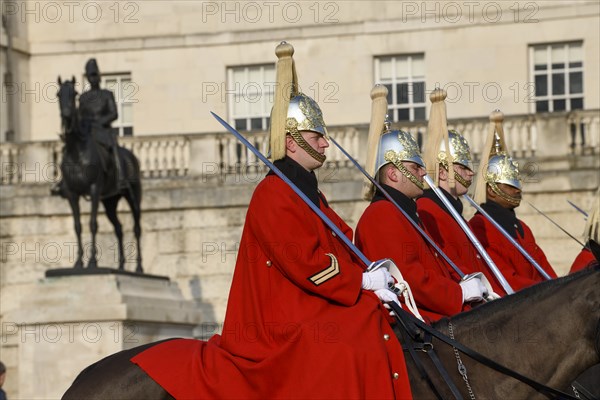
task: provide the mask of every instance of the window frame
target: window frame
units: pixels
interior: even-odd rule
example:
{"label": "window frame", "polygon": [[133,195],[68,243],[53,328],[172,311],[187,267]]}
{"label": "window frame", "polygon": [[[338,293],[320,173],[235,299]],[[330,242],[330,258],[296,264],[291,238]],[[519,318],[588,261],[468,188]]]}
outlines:
{"label": "window frame", "polygon": [[[273,102],[276,79],[276,67],[275,63],[263,63],[257,64],[230,66],[226,67],[227,106],[229,123],[238,130],[243,131],[267,131],[269,127],[271,110]],[[257,102],[261,103],[260,107],[261,111],[259,115],[251,113],[248,99],[244,98],[247,94],[243,86],[255,83],[260,85],[260,93],[254,91],[251,93],[259,95]],[[247,113],[236,114],[235,107],[235,102],[245,103],[248,106]],[[260,82],[251,82],[249,75],[252,69],[259,68]],[[241,70],[244,75],[244,82],[234,82],[234,73]],[[260,121],[260,127],[253,126],[258,118]],[[245,127],[240,127],[239,121],[245,120]],[[237,86],[239,84],[243,85],[240,92]]]}
{"label": "window frame", "polygon": [[[388,114],[392,122],[403,122],[427,121],[427,112],[426,77],[425,70],[422,76],[415,76],[413,69],[413,61],[418,57],[422,59],[424,70],[425,68],[425,53],[411,53],[407,54],[383,55],[374,57],[374,62],[375,84],[391,85],[392,91],[388,95]],[[406,59],[408,63],[408,74],[407,78],[398,78],[396,74],[396,64],[399,59]],[[392,78],[383,80],[381,76],[381,61],[390,59],[392,63]],[[407,83],[408,89],[408,103],[398,103],[398,85]],[[414,102],[414,84],[423,84],[423,102]],[[409,119],[399,119],[399,110],[404,110],[408,109]],[[423,108],[423,119],[415,119],[415,110]]]}
{"label": "window frame", "polygon": [[[584,83],[585,79],[584,72],[585,59],[583,49],[583,41],[568,41],[566,42],[554,42],[529,45],[529,61],[530,81],[534,86],[534,92],[533,101],[530,106],[530,112],[534,114],[541,113],[566,112],[574,110],[572,106],[572,100],[581,99],[581,108],[574,109],[584,109],[585,91]],[[562,46],[565,53],[565,61],[563,67],[554,67],[552,57],[552,49],[558,46]],[[546,69],[540,70],[535,69],[536,64],[535,53],[537,49],[544,49],[546,58]],[[570,74],[581,72],[581,92],[571,93],[571,83]],[[564,94],[553,94],[554,87],[553,76],[560,74],[563,78]],[[537,76],[546,77],[546,95],[538,95],[537,86]],[[576,46],[580,46],[581,56],[580,61],[571,61],[570,57],[571,51]],[[554,105],[555,101],[564,101],[565,105],[564,109],[556,111]],[[543,111],[538,111],[538,103],[547,101],[547,110]],[[569,66],[573,62],[581,62],[580,66],[575,67]]]}

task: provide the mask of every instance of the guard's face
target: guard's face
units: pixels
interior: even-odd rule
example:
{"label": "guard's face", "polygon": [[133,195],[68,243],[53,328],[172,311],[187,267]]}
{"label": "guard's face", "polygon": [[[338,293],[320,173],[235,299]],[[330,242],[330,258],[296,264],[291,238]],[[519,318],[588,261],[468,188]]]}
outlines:
{"label": "guard's face", "polygon": [[[287,139],[288,143],[288,155],[306,169],[310,171],[314,170],[322,166],[324,162],[320,162],[309,154],[297,144],[292,137],[288,135]],[[328,141],[322,134],[311,131],[300,131],[300,133],[309,146],[310,146],[317,152],[322,155],[325,155],[325,150],[329,145]]]}
{"label": "guard's face", "polygon": [[[398,171],[401,177],[401,187],[400,191],[408,197],[411,198],[415,198],[423,194],[423,190],[416,185],[410,178]],[[423,177],[425,176],[426,172],[425,168],[416,163],[407,161],[402,161],[402,163],[408,172],[414,176],[419,182],[423,183]]]}
{"label": "guard's face", "polygon": [[[474,172],[468,168],[460,164],[453,164],[455,173],[461,177],[466,181],[467,181],[469,185],[472,183],[473,175],[474,177]],[[455,180],[456,184],[456,196],[460,196],[468,192],[468,187],[459,182],[459,180]]]}
{"label": "guard's face", "polygon": [[522,198],[522,190],[515,187],[507,184],[502,183],[498,183],[497,186],[499,190],[510,198],[514,201],[518,201],[518,203],[511,202],[501,196],[497,196],[492,200],[497,203],[503,207],[508,209],[512,209],[518,207]]}

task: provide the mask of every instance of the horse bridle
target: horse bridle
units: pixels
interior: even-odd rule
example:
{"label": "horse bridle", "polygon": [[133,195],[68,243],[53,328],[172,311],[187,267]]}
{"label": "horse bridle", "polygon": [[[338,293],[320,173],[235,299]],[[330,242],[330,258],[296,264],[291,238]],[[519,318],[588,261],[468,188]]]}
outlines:
{"label": "horse bridle", "polygon": [[474,360],[495,370],[503,374],[516,379],[528,385],[537,391],[549,397],[553,396],[559,399],[577,400],[577,398],[561,391],[542,384],[502,365],[465,346],[453,339],[445,335],[414,317],[402,309],[398,304],[391,302],[389,305],[395,314],[400,326],[406,331],[407,335],[413,342],[404,346],[409,352],[422,376],[427,382],[439,399],[443,398],[435,387],[425,368],[417,356],[415,350],[421,350],[427,353],[434,364],[455,398],[462,400],[462,396],[448,373],[435,353],[432,342],[432,338],[434,337],[451,346]]}

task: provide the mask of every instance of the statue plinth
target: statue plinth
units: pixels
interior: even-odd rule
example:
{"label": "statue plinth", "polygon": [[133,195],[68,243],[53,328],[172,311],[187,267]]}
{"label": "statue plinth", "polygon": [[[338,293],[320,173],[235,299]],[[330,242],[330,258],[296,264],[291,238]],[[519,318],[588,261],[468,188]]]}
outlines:
{"label": "statue plinth", "polygon": [[37,282],[22,286],[19,307],[3,316],[2,337],[6,345],[17,348],[19,363],[14,378],[21,382],[19,398],[60,398],[81,370],[108,355],[147,343],[173,337],[193,337],[193,329],[201,323],[201,314],[194,302],[184,298],[176,282],[171,282],[167,278],[115,270],[110,268],[79,269],[77,274],[67,268],[48,272],[50,276]]}

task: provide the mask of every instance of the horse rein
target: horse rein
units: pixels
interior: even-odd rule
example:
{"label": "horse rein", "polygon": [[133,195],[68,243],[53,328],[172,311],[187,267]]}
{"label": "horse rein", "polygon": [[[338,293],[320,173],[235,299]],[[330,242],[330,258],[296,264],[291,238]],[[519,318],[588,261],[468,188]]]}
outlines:
{"label": "horse rein", "polygon": [[[422,350],[429,354],[440,373],[448,385],[453,394],[456,399],[462,399],[462,395],[457,390],[449,375],[437,357],[432,355],[435,353],[431,339],[432,336],[453,347],[456,353],[460,351],[474,360],[495,370],[503,374],[516,379],[528,385],[537,391],[549,397],[554,396],[559,399],[577,400],[577,397],[549,387],[522,375],[490,359],[447,336],[409,314],[394,302],[390,302],[389,305],[395,313],[397,319],[410,338],[417,341],[417,336],[421,336],[416,329],[409,329],[409,325],[415,326],[424,332],[424,336],[427,341],[423,343]],[[410,351],[410,346],[407,346],[417,365],[420,361],[415,360],[414,351]],[[430,378],[426,376],[426,380],[431,387],[433,384]],[[423,365],[419,365],[418,368],[422,375]],[[441,398],[436,388],[434,390],[437,397]]]}
{"label": "horse rein", "polygon": [[[407,326],[412,323],[407,319],[396,316],[397,320],[404,330],[404,331],[394,327],[394,330],[398,330],[403,339],[402,344],[403,350],[408,351],[415,364],[420,375],[426,382],[435,395],[438,400],[443,400],[445,399],[439,392],[436,386],[434,385],[430,375],[418,356],[417,357],[416,350],[424,352],[428,355],[440,375],[448,386],[455,399],[459,400],[463,399],[460,392],[441,363],[433,349],[432,338],[431,334],[424,332],[423,337],[419,339],[420,334],[417,328],[413,326],[412,329]],[[414,336],[410,333],[413,332]]]}

